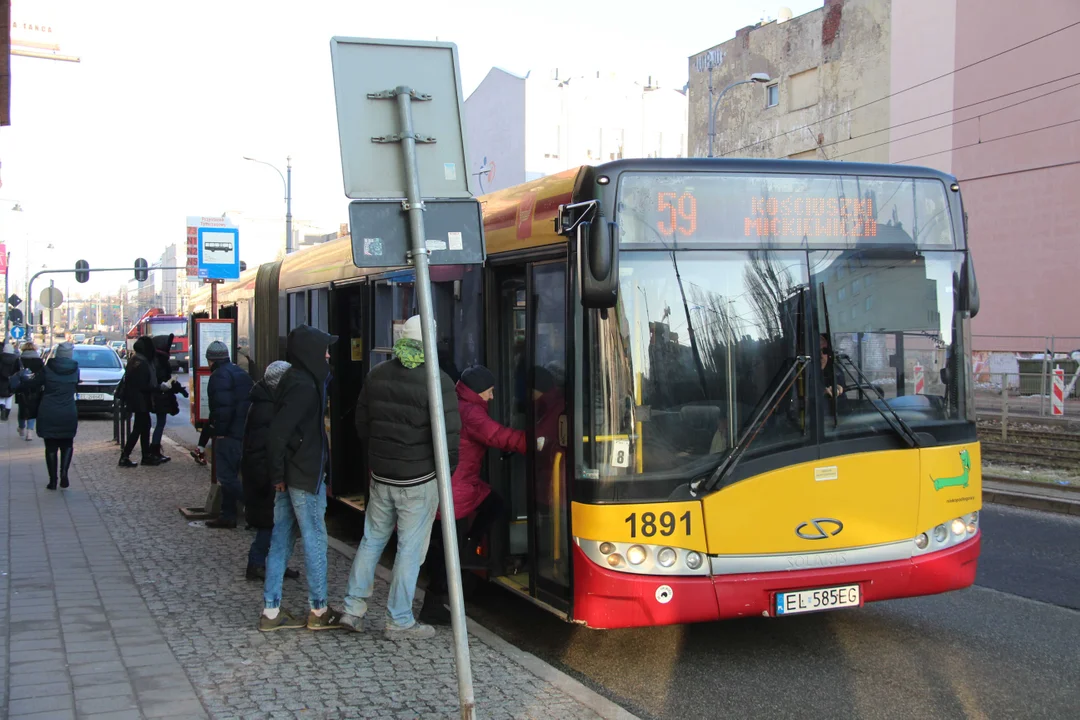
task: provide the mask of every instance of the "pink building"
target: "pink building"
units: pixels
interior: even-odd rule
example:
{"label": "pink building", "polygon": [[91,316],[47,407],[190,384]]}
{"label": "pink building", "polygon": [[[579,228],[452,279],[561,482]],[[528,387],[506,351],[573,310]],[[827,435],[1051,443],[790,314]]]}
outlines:
{"label": "pink building", "polygon": [[893,0],[891,10],[890,162],[933,166],[954,174],[960,182],[969,219],[969,231],[981,293],[981,310],[973,324],[976,350],[1043,350],[1043,336],[1058,336],[1057,351],[1080,349],[1080,303],[1076,301],[1080,275],[1080,0]]}

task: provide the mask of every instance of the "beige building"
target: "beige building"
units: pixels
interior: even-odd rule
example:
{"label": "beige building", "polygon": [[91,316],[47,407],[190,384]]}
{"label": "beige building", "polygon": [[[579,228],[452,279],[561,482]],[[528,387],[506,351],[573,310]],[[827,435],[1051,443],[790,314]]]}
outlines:
{"label": "beige building", "polygon": [[[813,159],[836,159],[889,162],[888,133],[880,135],[881,146],[861,149],[865,142],[852,143],[852,139],[889,125],[890,100],[876,101],[890,93],[890,0],[830,0],[821,9],[793,18],[782,10],[778,20],[740,29],[734,38],[689,58],[689,154],[694,157],[708,157],[709,135],[710,67],[715,108],[714,156]],[[718,96],[732,84],[749,79],[754,73],[768,74],[768,83],[747,83],[730,88],[717,103]],[[865,106],[858,114],[848,111]]]}

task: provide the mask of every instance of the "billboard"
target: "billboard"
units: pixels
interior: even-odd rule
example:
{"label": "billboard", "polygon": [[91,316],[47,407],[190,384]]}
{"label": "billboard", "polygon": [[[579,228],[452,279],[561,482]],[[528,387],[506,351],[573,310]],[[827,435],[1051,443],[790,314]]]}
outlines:
{"label": "billboard", "polygon": [[70,0],[12,0],[11,5],[10,31],[11,55],[74,62],[81,61],[72,48],[72,25],[78,7]]}

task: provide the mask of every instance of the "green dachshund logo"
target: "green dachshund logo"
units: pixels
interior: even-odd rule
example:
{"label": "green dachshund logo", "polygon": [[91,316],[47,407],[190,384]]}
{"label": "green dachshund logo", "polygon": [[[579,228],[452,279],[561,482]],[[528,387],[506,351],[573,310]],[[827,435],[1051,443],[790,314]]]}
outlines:
{"label": "green dachshund logo", "polygon": [[948,487],[960,487],[967,488],[969,483],[969,477],[971,465],[968,450],[964,449],[959,452],[962,469],[962,474],[952,477],[934,479],[931,475],[936,492]]}

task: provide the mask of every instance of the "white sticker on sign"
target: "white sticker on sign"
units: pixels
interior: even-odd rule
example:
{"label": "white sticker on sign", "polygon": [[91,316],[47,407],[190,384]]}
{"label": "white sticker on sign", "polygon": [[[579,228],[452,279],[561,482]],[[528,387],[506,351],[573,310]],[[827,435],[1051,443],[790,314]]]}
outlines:
{"label": "white sticker on sign", "polygon": [[463,246],[462,239],[462,232],[449,232],[448,235],[449,246],[450,250],[462,250]]}
{"label": "white sticker on sign", "polygon": [[622,439],[618,440],[614,440],[612,444],[613,446],[611,460],[610,464],[614,467],[625,468],[629,467],[630,461],[630,441],[627,439]]}
{"label": "white sticker on sign", "polygon": [[446,180],[456,180],[456,163],[444,163],[444,174]]}
{"label": "white sticker on sign", "polygon": [[426,241],[426,246],[429,251],[445,250],[447,246],[446,242],[439,240],[434,240],[430,239]]}

